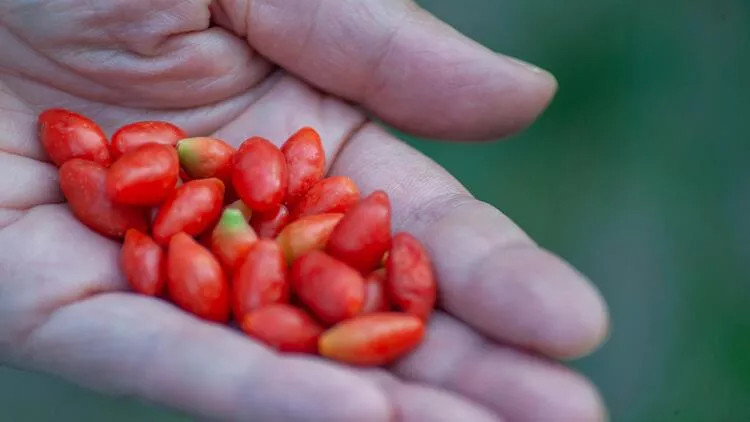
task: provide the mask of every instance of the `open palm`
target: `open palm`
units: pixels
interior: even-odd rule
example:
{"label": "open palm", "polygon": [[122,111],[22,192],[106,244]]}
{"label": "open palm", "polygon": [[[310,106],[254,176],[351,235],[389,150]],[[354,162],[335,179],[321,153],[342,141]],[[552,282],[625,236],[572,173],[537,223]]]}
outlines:
{"label": "open palm", "polygon": [[[410,133],[442,138],[477,139],[501,136],[524,127],[544,108],[555,90],[554,80],[546,74],[481,48],[409,3],[399,0],[192,0],[40,1],[0,2],[0,248],[0,362],[59,375],[99,391],[134,396],[206,418],[263,421],[597,421],[605,417],[597,394],[584,379],[550,359],[583,355],[598,345],[607,330],[606,310],[596,291],[573,268],[541,249],[499,211],[475,199],[439,166],[369,122],[364,110]],[[423,240],[434,259],[439,279],[441,311],[431,320],[425,341],[414,353],[389,369],[359,370],[315,358],[277,354],[230,328],[204,322],[164,302],[129,293],[117,266],[118,244],[89,231],[69,213],[57,188],[56,170],[46,159],[36,138],[35,115],[49,107],[67,107],[91,116],[109,131],[134,120],[169,120],[195,135],[213,134],[236,145],[253,134],[281,143],[298,128],[309,124],[321,132],[332,173],[350,175],[366,193],[382,187],[392,198],[395,230],[408,230]]]}

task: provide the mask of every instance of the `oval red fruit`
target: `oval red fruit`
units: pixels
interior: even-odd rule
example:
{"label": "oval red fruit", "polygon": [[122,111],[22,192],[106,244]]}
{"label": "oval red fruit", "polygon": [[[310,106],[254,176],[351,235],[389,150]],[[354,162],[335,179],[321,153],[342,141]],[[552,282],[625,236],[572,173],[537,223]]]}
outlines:
{"label": "oval red fruit", "polygon": [[179,175],[179,162],[174,148],[158,144],[146,144],[124,154],[112,164],[108,171],[107,178],[107,191],[112,200],[119,203],[143,206],[149,206],[161,204],[173,191],[177,183]]}
{"label": "oval red fruit", "polygon": [[260,238],[275,238],[286,226],[290,220],[290,215],[287,207],[282,204],[279,208],[273,211],[264,213],[255,213],[250,220],[251,224]]}
{"label": "oval red fruit", "polygon": [[253,137],[244,142],[234,156],[233,161],[232,180],[234,188],[241,199],[252,209],[259,212],[267,212],[275,210],[281,204],[286,192],[287,182],[287,171],[285,158],[279,149],[268,140],[258,137]]}
{"label": "oval red fruit", "polygon": [[324,249],[331,233],[343,216],[343,214],[332,213],[328,214],[322,214],[303,217],[287,225],[276,238],[276,240],[280,246],[288,263],[290,264],[300,256],[312,250],[319,249]]}
{"label": "oval red fruit", "polygon": [[303,303],[322,321],[328,323],[334,323],[354,316],[360,313],[363,305],[364,297],[364,281],[361,275],[354,269],[320,251],[315,250],[304,255],[295,261],[291,269],[291,280],[294,290]]}
{"label": "oval red fruit", "polygon": [[106,136],[99,126],[92,120],[80,114],[64,109],[50,109],[41,113],[38,119],[41,142],[52,162],[59,167],[64,163],[74,158],[78,158],[98,163],[106,168],[112,162]]}
{"label": "oval red fruit", "polygon": [[282,352],[317,353],[318,339],[323,329],[311,316],[302,310],[293,306],[284,304],[275,304],[266,306],[246,315],[241,321],[241,327],[247,334]]}
{"label": "oval red fruit", "polygon": [[126,152],[137,148],[145,144],[156,143],[171,146],[175,146],[179,140],[187,136],[184,131],[172,123],[161,121],[141,121],[129,124],[122,127],[113,134],[111,147],[112,153],[115,159]]}
{"label": "oval red fruit", "polygon": [[225,322],[229,319],[230,305],[230,291],[228,283],[218,261],[209,251],[184,232],[180,232],[172,237],[169,245],[167,263],[169,296],[179,307],[201,318],[217,322]]}
{"label": "oval red fruit", "polygon": [[250,248],[257,240],[257,236],[252,228],[249,224],[240,210],[231,208],[227,208],[223,212],[218,222],[211,232],[210,249],[219,260],[229,275],[240,264]]}
{"label": "oval red fruit", "polygon": [[268,304],[277,303],[284,303],[289,301],[290,291],[289,284],[287,280],[286,267],[281,251],[276,243],[271,240],[260,240],[251,246],[235,273],[232,281],[233,287],[233,310],[238,321],[247,313]]}
{"label": "oval red fruit", "polygon": [[285,200],[287,205],[294,206],[313,185],[323,178],[325,171],[325,152],[319,134],[309,126],[301,129],[290,137],[281,148],[286,160],[288,172],[288,185]]}
{"label": "oval red fruit", "polygon": [[106,193],[106,180],[107,170],[98,163],[81,159],[73,159],[64,163],[59,170],[60,187],[74,215],[85,225],[103,235],[111,237],[122,237],[128,229],[133,228],[145,233],[148,228],[148,222],[146,212],[140,208],[114,203]]}
{"label": "oval red fruit", "polygon": [[327,252],[332,256],[344,262],[363,273],[368,273],[377,267],[383,256],[390,246],[391,234],[391,209],[388,197],[383,191],[376,191],[351,208],[344,216],[332,232],[327,244]]}
{"label": "oval red fruit", "polygon": [[392,240],[392,245],[386,262],[387,274],[387,280],[386,287],[390,301],[404,311],[424,319],[428,317],[435,306],[437,289],[430,258],[423,246],[418,240],[408,233],[403,232],[395,235]]}
{"label": "oval red fruit", "polygon": [[192,236],[198,235],[213,225],[221,213],[224,190],[224,185],[218,178],[192,180],[184,184],[175,190],[161,207],[154,221],[153,230],[154,239],[160,244],[166,244],[172,236],[179,232],[184,232]]}
{"label": "oval red fruit", "polygon": [[323,333],[319,339],[319,353],[324,357],[353,365],[366,366],[376,366],[388,364],[405,355],[417,346],[424,335],[424,323],[418,318],[408,314],[388,312],[363,315],[342,322]]}
{"label": "oval red fruit", "polygon": [[147,235],[135,229],[129,229],[126,233],[120,256],[120,265],[132,289],[141,294],[152,296],[159,296],[163,293],[166,281],[166,255],[160,246]]}
{"label": "oval red fruit", "polygon": [[231,181],[232,159],[235,149],[230,145],[219,139],[207,137],[181,139],[177,144],[177,148],[180,164],[190,178],[193,179],[216,177],[222,180],[225,184],[229,185]]}
{"label": "oval red fruit", "polygon": [[295,220],[303,216],[326,213],[344,213],[359,201],[360,197],[360,192],[353,180],[345,176],[333,176],[321,180],[311,187],[298,203],[292,212],[292,219]]}

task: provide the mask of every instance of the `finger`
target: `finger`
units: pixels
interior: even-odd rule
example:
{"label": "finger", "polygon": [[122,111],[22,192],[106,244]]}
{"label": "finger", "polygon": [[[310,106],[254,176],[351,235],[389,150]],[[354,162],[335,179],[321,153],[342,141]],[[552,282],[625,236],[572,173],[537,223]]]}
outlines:
{"label": "finger", "polygon": [[362,104],[388,123],[414,134],[444,138],[483,139],[506,135],[529,125],[547,105],[556,89],[556,81],[547,73],[495,53],[468,39],[409,1],[401,0],[376,1],[346,0],[340,1],[310,0],[220,0],[221,10],[219,21],[236,33],[247,37],[250,44],[262,54],[298,76],[324,90]]}
{"label": "finger", "polygon": [[120,246],[115,242],[95,234],[80,223],[64,205],[43,205],[32,208],[0,230],[0,243],[3,247],[0,259],[0,358],[14,355],[14,351],[27,335],[56,309],[101,291],[111,291],[125,289],[125,283],[116,264]]}
{"label": "finger", "polygon": [[17,155],[0,152],[0,174],[4,177],[0,177],[0,206],[4,208],[25,209],[41,204],[57,202],[62,202],[63,198],[57,183],[57,170],[53,165]]}
{"label": "finger", "polygon": [[491,344],[452,318],[438,312],[432,319],[424,341],[417,350],[398,363],[395,369],[397,374],[407,379],[442,387],[454,391],[480,403],[515,422],[557,421],[598,422],[605,420],[605,411],[600,397],[590,383],[582,377],[562,366],[542,358],[532,356],[511,348]]}
{"label": "finger", "polygon": [[500,422],[505,419],[481,406],[455,394],[429,387],[401,382],[389,377],[380,377],[382,386],[391,400],[396,420],[400,422],[453,422],[460,421],[483,422]]}
{"label": "finger", "polygon": [[13,96],[5,86],[0,83],[0,207],[10,209],[24,209],[44,203],[59,202],[63,199],[57,183],[57,171],[52,165],[42,162],[44,155],[38,142],[34,142],[35,137],[36,119],[32,112],[22,103]]}
{"label": "finger", "polygon": [[36,117],[30,107],[17,98],[11,90],[2,82],[0,82],[0,151],[12,154],[15,154],[39,160],[44,160],[46,156],[40,142],[34,142],[37,136],[36,129]]}
{"label": "finger", "polygon": [[352,176],[365,192],[382,188],[390,194],[393,205],[394,230],[407,230],[421,238],[431,254],[438,276],[442,307],[494,339],[523,346],[558,357],[573,357],[589,352],[601,342],[607,330],[608,320],[604,303],[597,291],[579,274],[561,260],[536,247],[519,228],[497,210],[472,198],[460,184],[436,164],[371,124],[355,135],[339,155],[331,172]]}
{"label": "finger", "polygon": [[100,295],[60,308],[27,338],[21,357],[27,362],[33,362],[34,368],[59,374],[69,380],[109,394],[133,396],[181,410],[193,416],[224,420],[359,422],[391,421],[391,411],[387,399],[376,385],[343,369],[302,358],[280,357],[228,328],[201,321],[164,302],[155,299],[123,293],[109,293]]}

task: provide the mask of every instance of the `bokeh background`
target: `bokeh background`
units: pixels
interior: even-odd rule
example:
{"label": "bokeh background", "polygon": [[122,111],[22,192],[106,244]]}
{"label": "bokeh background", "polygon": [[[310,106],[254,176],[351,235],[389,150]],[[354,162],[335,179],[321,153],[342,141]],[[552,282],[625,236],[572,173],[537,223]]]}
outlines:
{"label": "bokeh background", "polygon": [[[661,0],[639,1],[605,0],[421,0],[421,4],[462,31],[491,48],[531,61],[555,73],[560,83],[559,93],[551,107],[533,127],[512,139],[488,144],[455,145],[405,138],[453,172],[480,198],[499,207],[546,247],[568,259],[596,283],[610,303],[613,322],[612,336],[602,349],[575,364],[601,388],[614,422],[707,421],[750,422],[750,0]],[[181,421],[185,417],[129,400],[104,397],[44,376],[0,368],[0,419],[10,421]]]}

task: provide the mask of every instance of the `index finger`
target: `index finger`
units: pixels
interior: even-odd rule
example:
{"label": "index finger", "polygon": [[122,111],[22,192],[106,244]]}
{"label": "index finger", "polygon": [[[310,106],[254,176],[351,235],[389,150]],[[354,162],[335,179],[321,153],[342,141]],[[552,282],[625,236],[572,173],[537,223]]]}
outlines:
{"label": "index finger", "polygon": [[483,139],[500,137],[516,131],[531,123],[547,105],[556,90],[556,80],[548,73],[494,52],[462,35],[409,0],[238,0],[215,2],[214,13],[219,23],[244,36],[257,51],[297,76],[327,92],[361,104],[389,124],[414,134],[451,139]]}
{"label": "index finger", "polygon": [[597,291],[583,276],[562,260],[537,246],[509,219],[493,207],[475,199],[451,176],[435,163],[374,125],[368,125],[357,133],[342,150],[332,169],[333,173],[351,176],[365,193],[380,188],[390,193],[394,214],[394,230],[406,230],[419,237],[430,252],[438,275],[441,306],[447,311],[495,340],[522,346],[556,357],[571,357],[586,354],[599,345],[607,332],[608,318],[605,304]]}

